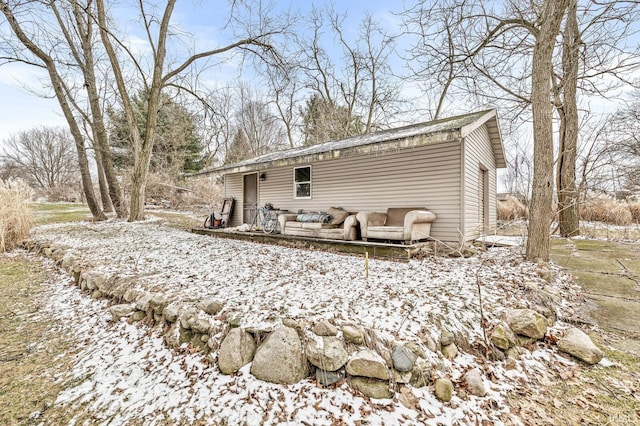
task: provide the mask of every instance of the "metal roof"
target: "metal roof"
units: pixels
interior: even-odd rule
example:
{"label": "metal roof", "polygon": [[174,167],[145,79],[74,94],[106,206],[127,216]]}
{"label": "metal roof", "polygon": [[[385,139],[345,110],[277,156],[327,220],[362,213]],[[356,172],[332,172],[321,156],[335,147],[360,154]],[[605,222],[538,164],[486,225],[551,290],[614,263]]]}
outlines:
{"label": "metal roof", "polygon": [[496,159],[496,164],[498,168],[506,167],[504,154],[500,132],[495,110],[487,110],[438,120],[370,133],[345,139],[269,153],[264,155],[232,164],[225,165],[197,173],[198,174],[225,173],[223,174],[244,172],[288,165],[315,162],[335,158],[342,158],[355,155],[378,154],[434,143],[461,139],[483,124],[487,123],[490,137]]}

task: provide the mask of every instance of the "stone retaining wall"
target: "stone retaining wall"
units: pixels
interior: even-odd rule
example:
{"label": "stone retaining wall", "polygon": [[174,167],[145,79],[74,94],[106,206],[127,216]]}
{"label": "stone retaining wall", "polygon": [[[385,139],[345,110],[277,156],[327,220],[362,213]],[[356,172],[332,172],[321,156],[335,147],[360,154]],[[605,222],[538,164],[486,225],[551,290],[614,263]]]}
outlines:
{"label": "stone retaining wall", "polygon": [[[507,309],[503,322],[493,325],[488,349],[482,342],[467,342],[465,336],[453,334],[443,326],[436,342],[426,332],[424,337],[404,342],[386,341],[376,331],[354,323],[335,324],[328,320],[308,323],[285,318],[281,324],[258,327],[242,324],[241,318],[227,317],[224,311],[225,301],[217,299],[186,300],[175,294],[140,290],[137,277],[115,275],[106,276],[83,263],[73,250],[55,245],[26,242],[24,247],[54,260],[73,277],[76,285],[94,298],[108,298],[113,320],[141,321],[161,331],[168,346],[199,351],[224,374],[233,374],[251,362],[250,371],[259,380],[288,385],[313,377],[320,386],[331,386],[346,380],[353,389],[371,398],[390,398],[395,395],[405,405],[413,405],[410,387],[432,386],[437,398],[445,402],[450,400],[453,394],[484,397],[491,385],[480,368],[471,368],[454,381],[446,360],[454,360],[464,350],[476,350],[476,355],[488,354],[495,360],[505,362],[506,368],[514,368],[524,345],[545,337],[547,330],[555,321],[554,296],[542,291],[538,292],[536,309]],[[571,341],[561,340],[558,345],[560,349],[592,364],[600,361],[602,354],[580,330],[566,334]],[[477,351],[484,347],[482,354]]]}

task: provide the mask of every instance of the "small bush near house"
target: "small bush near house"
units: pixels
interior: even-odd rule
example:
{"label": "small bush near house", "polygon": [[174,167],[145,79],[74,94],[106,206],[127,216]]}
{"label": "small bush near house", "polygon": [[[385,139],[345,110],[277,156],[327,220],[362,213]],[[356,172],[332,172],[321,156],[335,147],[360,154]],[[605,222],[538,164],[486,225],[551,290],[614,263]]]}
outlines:
{"label": "small bush near house", "polygon": [[33,190],[25,183],[21,180],[17,179],[9,179],[5,180],[0,180],[0,252],[12,250],[16,245],[28,235],[30,230],[33,225],[33,215],[30,207],[30,203],[33,197]]}
{"label": "small bush near house", "polygon": [[507,196],[506,200],[498,200],[497,206],[498,216],[498,220],[508,221],[520,219],[528,219],[528,209],[521,201],[516,198],[512,196]]}

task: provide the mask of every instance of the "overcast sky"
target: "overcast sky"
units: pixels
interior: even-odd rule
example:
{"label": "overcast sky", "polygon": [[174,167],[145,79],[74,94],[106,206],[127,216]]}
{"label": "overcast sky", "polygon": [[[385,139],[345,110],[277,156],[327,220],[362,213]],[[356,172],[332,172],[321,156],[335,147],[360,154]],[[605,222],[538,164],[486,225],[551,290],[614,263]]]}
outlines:
{"label": "overcast sky", "polygon": [[[21,64],[0,65],[0,143],[10,135],[22,130],[26,130],[35,126],[67,126],[55,98],[46,99],[38,96],[31,89],[41,93],[48,92],[42,89],[48,84],[46,73],[34,67]],[[220,21],[225,15],[219,14],[221,1],[182,0],[178,2],[172,21],[175,25],[196,35],[196,43],[204,46],[211,42],[221,46],[226,40],[220,40],[218,30]],[[347,11],[349,20],[355,30],[358,23],[367,12],[383,20],[385,16],[392,17],[388,11],[390,4],[400,6],[401,2],[392,2],[381,0],[351,0],[342,4],[336,3],[335,8],[339,11]],[[134,11],[121,11],[120,17],[129,14],[128,19],[118,19],[124,31],[139,31]],[[310,8],[311,2],[296,2],[292,0],[275,0],[279,7],[286,8],[293,4],[298,8]],[[223,75],[226,68],[222,67],[221,79],[227,78],[231,80],[238,76],[231,66],[226,71],[230,75]],[[0,22],[0,31],[8,31],[8,26],[3,16]],[[312,3],[319,5],[330,2],[318,0]]]}

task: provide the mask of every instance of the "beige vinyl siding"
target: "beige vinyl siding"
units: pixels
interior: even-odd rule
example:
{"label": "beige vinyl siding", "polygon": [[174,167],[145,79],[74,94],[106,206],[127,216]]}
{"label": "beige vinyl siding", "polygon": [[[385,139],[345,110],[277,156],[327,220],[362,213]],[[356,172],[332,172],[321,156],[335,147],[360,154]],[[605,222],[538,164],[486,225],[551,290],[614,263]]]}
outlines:
{"label": "beige vinyl siding", "polygon": [[243,174],[235,174],[231,175],[225,175],[224,179],[225,197],[232,197],[236,200],[233,213],[232,214],[229,221],[229,226],[237,226],[242,223],[243,205],[242,199],[243,189]]}
{"label": "beige vinyl siding", "polygon": [[[266,180],[259,183],[259,204],[270,202],[276,207],[289,210],[323,211],[333,206],[342,207],[350,211],[385,211],[387,207],[418,206],[426,207],[437,215],[431,233],[434,238],[445,241],[458,241],[460,234],[460,199],[461,177],[460,141],[453,141],[383,154],[334,159],[310,163],[312,170],[312,199],[294,199],[293,166],[262,170],[266,175]],[[241,174],[232,174],[225,177],[227,195],[242,200]],[[239,216],[234,215],[233,225],[239,225]]]}
{"label": "beige vinyl siding", "polygon": [[464,194],[465,198],[464,215],[465,240],[467,241],[477,237],[484,232],[483,227],[481,209],[481,189],[482,185],[481,176],[481,167],[488,169],[488,184],[489,190],[487,195],[488,199],[488,221],[489,227],[488,231],[495,230],[496,222],[496,169],[495,160],[488,130],[486,125],[482,125],[467,136],[464,142]]}

